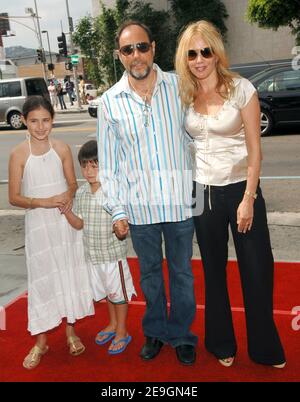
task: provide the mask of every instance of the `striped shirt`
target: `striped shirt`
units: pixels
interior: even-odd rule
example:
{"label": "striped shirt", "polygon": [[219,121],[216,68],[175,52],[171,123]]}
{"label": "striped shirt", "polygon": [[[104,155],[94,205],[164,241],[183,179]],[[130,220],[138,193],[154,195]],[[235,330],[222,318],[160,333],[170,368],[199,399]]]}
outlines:
{"label": "striped shirt", "polygon": [[90,183],[86,183],[77,190],[74,203],[73,210],[74,214],[80,217],[84,221],[83,234],[83,239],[85,255],[86,259],[95,265],[115,262],[126,258],[127,252],[127,240],[119,240],[113,232],[112,234],[112,218],[110,214],[101,207],[103,195],[101,187],[98,189],[96,193],[92,193],[90,187]]}
{"label": "striped shirt", "polygon": [[183,125],[184,113],[179,99],[177,75],[163,72],[158,66],[153,65],[157,72],[157,80],[152,96],[151,105],[145,105],[144,101],[132,90],[128,82],[128,75],[126,71],[120,81],[103,94],[99,105],[97,133],[98,139],[99,179],[107,200],[104,206],[112,215],[113,222],[127,217],[131,224],[151,224],[165,222],[173,222],[186,220],[192,216],[191,207],[192,184],[191,163],[189,148],[191,140],[185,131]]}

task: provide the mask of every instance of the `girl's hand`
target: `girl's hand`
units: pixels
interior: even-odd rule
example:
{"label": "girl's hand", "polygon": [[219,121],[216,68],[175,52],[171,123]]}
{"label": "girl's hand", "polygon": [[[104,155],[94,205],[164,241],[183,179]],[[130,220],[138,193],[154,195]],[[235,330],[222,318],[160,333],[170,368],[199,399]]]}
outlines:
{"label": "girl's hand", "polygon": [[73,197],[70,191],[66,191],[66,192],[62,194],[64,203],[64,207],[61,210],[62,213],[69,212],[72,210],[73,202]]}
{"label": "girl's hand", "polygon": [[64,205],[62,198],[59,196],[55,196],[45,199],[43,207],[48,208],[62,208]]}
{"label": "girl's hand", "polygon": [[67,191],[65,192],[60,194],[54,197],[58,197],[56,198],[58,199],[65,205],[71,202],[73,202],[73,199],[69,191]]}
{"label": "girl's hand", "polygon": [[60,212],[63,214],[70,212],[72,209],[73,203],[73,199],[70,199],[72,200],[66,202],[63,207],[60,208]]}
{"label": "girl's hand", "polygon": [[237,218],[238,232],[243,233],[247,233],[245,232],[250,231],[252,226],[254,213],[254,206],[253,208],[254,200],[252,199],[244,198],[240,204],[237,211]]}

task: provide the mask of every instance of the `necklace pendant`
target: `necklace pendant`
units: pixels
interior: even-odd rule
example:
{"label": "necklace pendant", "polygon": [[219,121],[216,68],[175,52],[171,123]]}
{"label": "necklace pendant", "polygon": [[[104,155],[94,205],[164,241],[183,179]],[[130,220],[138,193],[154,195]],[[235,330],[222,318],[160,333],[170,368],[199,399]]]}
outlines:
{"label": "necklace pendant", "polygon": [[144,126],[147,127],[149,126],[149,113],[145,113],[144,116]]}
{"label": "necklace pendant", "polygon": [[150,112],[149,108],[145,102],[143,110],[144,124],[145,127],[148,127],[150,122],[149,119],[150,121]]}

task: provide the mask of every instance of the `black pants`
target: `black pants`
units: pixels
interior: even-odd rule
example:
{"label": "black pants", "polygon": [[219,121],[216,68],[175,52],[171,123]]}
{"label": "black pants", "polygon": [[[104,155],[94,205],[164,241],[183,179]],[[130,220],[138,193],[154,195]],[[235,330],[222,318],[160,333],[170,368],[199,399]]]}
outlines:
{"label": "black pants", "polygon": [[204,189],[204,212],[199,216],[194,217],[195,228],[204,268],[206,290],[205,325],[205,347],[219,359],[236,355],[237,347],[233,327],[231,309],[228,295],[226,269],[228,257],[228,228],[230,224],[233,236],[241,279],[246,316],[248,343],[248,352],[251,359],[258,363],[270,365],[281,364],[286,360],[273,317],[273,284],[274,264],[267,221],[265,203],[259,185],[257,190],[258,196],[254,203],[254,218],[252,228],[247,234],[237,232],[237,208],[242,200],[246,185],[245,181],[224,186],[210,186],[211,210],[209,208],[209,188]]}

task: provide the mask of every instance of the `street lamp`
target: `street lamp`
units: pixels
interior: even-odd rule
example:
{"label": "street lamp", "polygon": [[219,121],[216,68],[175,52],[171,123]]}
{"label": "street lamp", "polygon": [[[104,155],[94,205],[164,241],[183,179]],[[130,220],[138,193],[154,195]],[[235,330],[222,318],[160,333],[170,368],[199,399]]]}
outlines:
{"label": "street lamp", "polygon": [[50,56],[50,62],[52,65],[52,56],[50,46],[49,35],[47,30],[42,30],[42,33],[46,33],[47,34],[48,48]]}
{"label": "street lamp", "polygon": [[[35,8],[35,13],[33,9],[29,7],[25,8],[25,13],[30,15],[32,17],[34,24],[35,28],[36,28],[35,24],[35,20],[36,18],[37,26],[36,33],[40,44],[40,48],[43,49],[42,39],[40,27],[40,23],[39,21],[40,17],[39,17],[37,8],[37,4],[36,0],[34,0]],[[44,77],[46,80],[46,69],[45,64],[43,61],[43,67]]]}
{"label": "street lamp", "polygon": [[51,71],[50,77],[52,73],[52,78],[53,76],[53,71],[55,66],[54,65],[52,61],[52,56],[50,46],[49,35],[47,30],[43,30],[42,33],[46,33],[47,35],[48,46],[50,58],[50,64],[48,64],[48,70]]}

